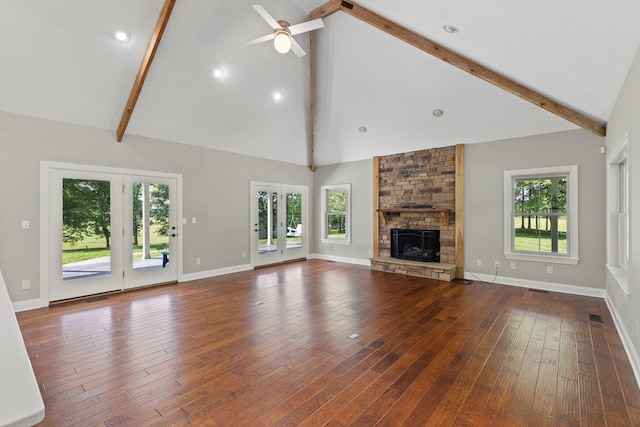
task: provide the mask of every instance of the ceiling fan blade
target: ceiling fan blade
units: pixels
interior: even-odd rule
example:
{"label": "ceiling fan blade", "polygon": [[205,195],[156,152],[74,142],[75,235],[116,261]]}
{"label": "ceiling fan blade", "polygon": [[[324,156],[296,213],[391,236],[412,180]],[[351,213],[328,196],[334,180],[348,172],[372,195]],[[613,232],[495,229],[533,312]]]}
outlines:
{"label": "ceiling fan blade", "polygon": [[274,30],[277,29],[281,28],[280,24],[260,5],[253,5],[253,7],[263,18]]}
{"label": "ceiling fan blade", "polygon": [[253,45],[257,44],[274,39],[275,34],[272,33],[256,39],[246,42],[246,45]]}
{"label": "ceiling fan blade", "polygon": [[314,30],[325,27],[322,19],[316,19],[287,27],[291,35],[294,35]]}
{"label": "ceiling fan blade", "polygon": [[302,48],[295,40],[293,37],[290,37],[291,41],[291,49],[298,57],[302,57],[306,55],[306,53]]}

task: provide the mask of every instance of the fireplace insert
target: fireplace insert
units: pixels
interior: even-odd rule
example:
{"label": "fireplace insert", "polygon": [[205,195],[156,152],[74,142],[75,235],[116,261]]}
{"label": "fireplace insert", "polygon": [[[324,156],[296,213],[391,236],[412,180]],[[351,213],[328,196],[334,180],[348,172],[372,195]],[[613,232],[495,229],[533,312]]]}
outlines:
{"label": "fireplace insert", "polygon": [[440,262],[440,234],[439,230],[422,230],[400,229],[391,229],[391,256],[395,258],[415,261],[432,262]]}

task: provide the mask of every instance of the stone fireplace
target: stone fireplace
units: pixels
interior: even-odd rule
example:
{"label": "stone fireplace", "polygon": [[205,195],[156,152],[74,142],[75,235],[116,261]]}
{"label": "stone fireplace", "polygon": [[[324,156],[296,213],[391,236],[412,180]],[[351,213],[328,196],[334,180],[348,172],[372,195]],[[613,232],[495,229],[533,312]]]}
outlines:
{"label": "stone fireplace", "polygon": [[[457,230],[456,225],[456,175],[457,155],[462,156],[462,150],[454,146],[376,157],[374,163],[374,207],[378,213],[374,241],[374,255],[371,261],[372,268],[376,270],[446,280],[452,280],[456,275],[456,265],[459,260],[456,245]],[[439,262],[434,258],[427,260],[421,255],[419,260],[393,257],[392,251],[396,249],[391,230],[434,231],[438,234]]]}

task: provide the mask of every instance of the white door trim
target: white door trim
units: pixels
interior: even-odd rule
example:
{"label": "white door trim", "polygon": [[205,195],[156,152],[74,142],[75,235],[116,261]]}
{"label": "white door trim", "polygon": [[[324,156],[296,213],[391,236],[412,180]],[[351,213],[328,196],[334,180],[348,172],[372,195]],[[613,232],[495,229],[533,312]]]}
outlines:
{"label": "white door trim", "polygon": [[53,170],[61,170],[105,173],[125,175],[140,175],[144,176],[176,179],[177,185],[177,192],[176,196],[178,225],[179,229],[178,238],[177,276],[180,283],[183,279],[183,239],[182,226],[184,222],[183,217],[183,178],[180,174],[110,167],[49,161],[40,161],[40,246],[39,250],[40,262],[40,307],[48,307],[50,300],[50,292],[49,279],[50,275],[49,256],[50,243],[49,228],[49,211],[51,203],[51,194],[49,190],[49,173]]}

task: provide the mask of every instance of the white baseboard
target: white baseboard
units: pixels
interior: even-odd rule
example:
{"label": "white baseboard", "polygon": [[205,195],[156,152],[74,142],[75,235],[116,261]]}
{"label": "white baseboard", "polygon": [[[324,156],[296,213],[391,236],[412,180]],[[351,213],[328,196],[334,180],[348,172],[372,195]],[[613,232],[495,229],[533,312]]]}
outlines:
{"label": "white baseboard", "polygon": [[621,319],[619,314],[611,300],[609,294],[607,293],[605,300],[610,312],[612,313],[612,317],[626,353],[628,357],[633,370],[636,381],[640,388],[640,358],[633,344],[633,342],[629,333]]}
{"label": "white baseboard", "polygon": [[308,259],[318,259],[337,262],[367,266],[370,266],[371,264],[369,259],[364,259],[341,257],[322,254],[309,254]]}
{"label": "white baseboard", "polygon": [[472,280],[477,280],[494,283],[535,289],[593,297],[606,298],[606,290],[551,282],[545,282],[509,277],[489,275],[467,271],[464,276],[465,279]]}
{"label": "white baseboard", "polygon": [[[27,300],[12,302],[14,312],[29,311],[27,310],[37,309],[43,307],[42,303],[40,299],[30,299],[32,300]],[[43,305],[47,306],[48,304]]]}
{"label": "white baseboard", "polygon": [[205,271],[193,273],[183,274],[181,282],[201,279],[229,274],[251,270],[254,268],[251,264],[243,264],[245,265],[240,265]]}

